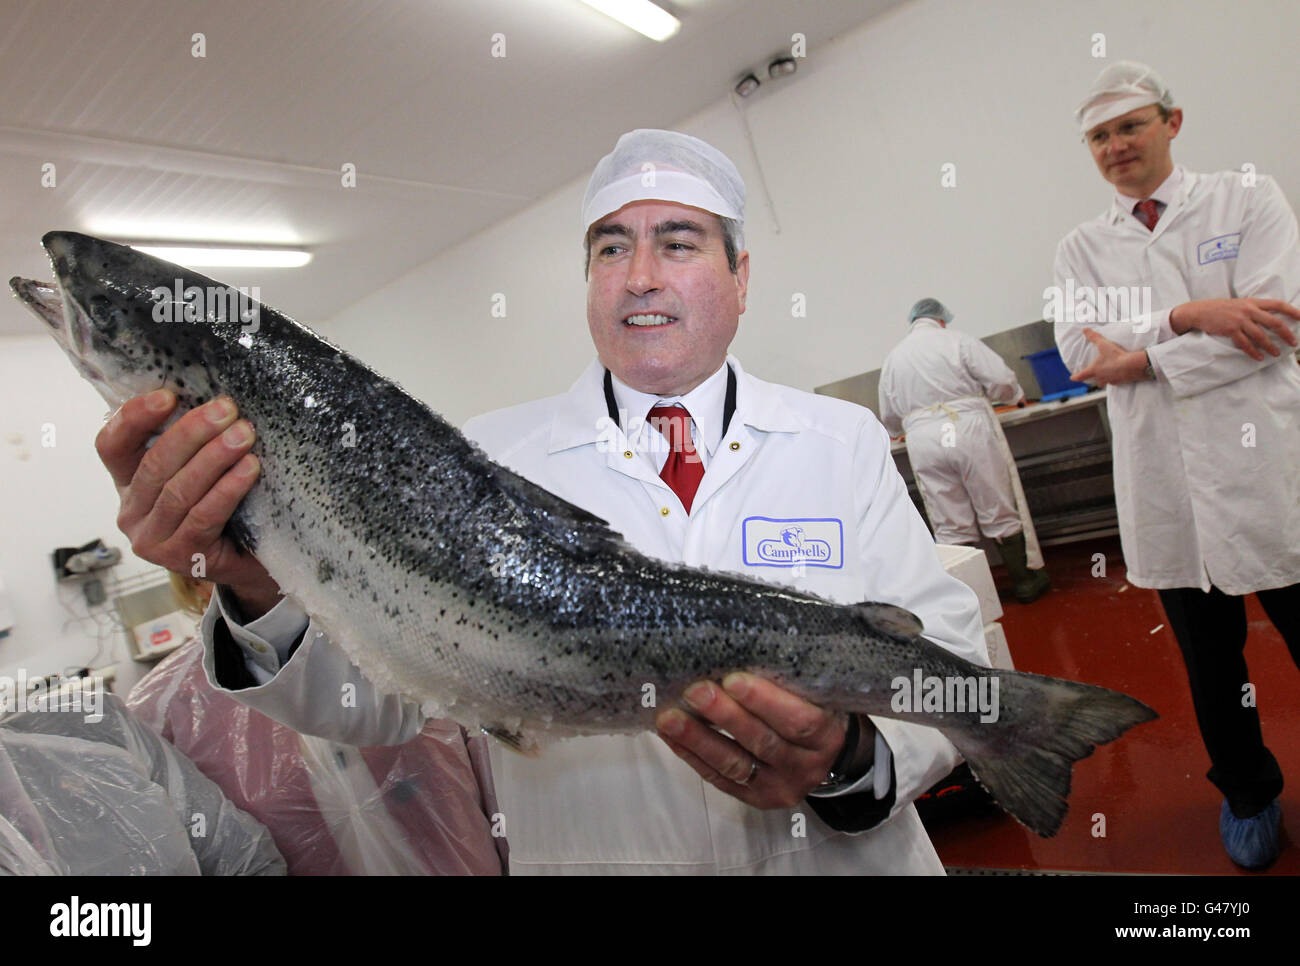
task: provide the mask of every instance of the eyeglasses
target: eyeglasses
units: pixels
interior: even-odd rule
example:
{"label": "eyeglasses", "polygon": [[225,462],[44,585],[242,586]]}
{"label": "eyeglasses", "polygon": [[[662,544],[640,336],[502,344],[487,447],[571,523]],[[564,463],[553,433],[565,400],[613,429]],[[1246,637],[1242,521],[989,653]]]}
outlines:
{"label": "eyeglasses", "polygon": [[[1158,112],[1144,119],[1132,119],[1119,124],[1114,131],[1114,135],[1127,140],[1136,136],[1141,130],[1160,117]],[[1111,133],[1103,129],[1098,129],[1085,136],[1085,141],[1091,148],[1096,149],[1104,146],[1108,143]]]}

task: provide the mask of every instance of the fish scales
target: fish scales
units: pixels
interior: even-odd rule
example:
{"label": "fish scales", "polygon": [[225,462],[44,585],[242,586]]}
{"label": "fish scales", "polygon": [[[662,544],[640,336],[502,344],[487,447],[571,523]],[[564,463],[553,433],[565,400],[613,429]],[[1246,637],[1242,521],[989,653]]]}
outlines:
{"label": "fish scales", "polygon": [[[424,701],[427,711],[474,726],[535,736],[632,732],[652,727],[655,708],[643,700],[650,685],[659,709],[677,700],[686,684],[738,670],[753,671],[827,708],[896,717],[937,728],[950,738],[997,801],[1040,835],[1054,834],[1064,816],[1072,763],[1155,713],[1129,696],[1089,685],[973,665],[925,639],[915,615],[888,604],[839,605],[789,588],[652,559],[630,547],[600,520],[498,465],[424,404],[292,319],[255,302],[255,327],[219,299],[192,321],[154,322],[157,288],[222,289],[213,280],[115,244],[75,233],[55,232],[44,237],[59,285],[12,279],[13,290],[50,329],[84,377],[113,405],[164,385],[177,393],[179,413],[226,393],[256,429],[261,476],[230,522],[229,532],[380,689]],[[894,708],[890,685],[909,673],[1000,685],[1001,707],[994,723],[979,708]]]}

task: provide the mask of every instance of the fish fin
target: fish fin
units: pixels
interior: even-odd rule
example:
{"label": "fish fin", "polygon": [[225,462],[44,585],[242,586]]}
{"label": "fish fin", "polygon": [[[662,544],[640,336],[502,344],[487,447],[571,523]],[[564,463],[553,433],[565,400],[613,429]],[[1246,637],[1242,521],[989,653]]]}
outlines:
{"label": "fish fin", "polygon": [[527,757],[534,758],[539,757],[541,749],[539,744],[522,731],[514,731],[498,725],[481,725],[480,729],[484,734],[496,739],[511,750]]}
{"label": "fish fin", "polygon": [[868,620],[874,629],[903,642],[909,642],[923,631],[923,624],[915,614],[901,607],[885,603],[875,602],[864,602],[853,606],[853,609]]}
{"label": "fish fin", "polygon": [[1016,721],[979,723],[963,729],[940,728],[966,760],[977,779],[1005,811],[1043,838],[1052,837],[1059,829],[1067,810],[1074,762],[1090,755],[1097,745],[1110,742],[1135,725],[1158,718],[1157,712],[1130,696],[1105,688],[1021,672],[999,671],[998,675],[1004,704],[1017,709]]}
{"label": "fish fin", "polygon": [[492,466],[493,479],[520,512],[538,527],[542,533],[563,547],[589,555],[604,550],[621,549],[626,545],[623,537],[609,527],[605,520],[569,502],[498,464]]}

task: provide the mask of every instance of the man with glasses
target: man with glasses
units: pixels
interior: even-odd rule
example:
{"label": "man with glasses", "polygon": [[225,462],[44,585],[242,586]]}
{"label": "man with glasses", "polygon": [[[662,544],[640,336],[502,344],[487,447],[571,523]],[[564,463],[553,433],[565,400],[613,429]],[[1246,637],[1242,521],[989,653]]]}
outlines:
{"label": "man with glasses", "polygon": [[[1142,64],[1121,61],[1104,69],[1075,114],[1099,171],[1116,191],[1104,214],[1075,228],[1057,247],[1054,320],[1057,343],[1075,378],[1108,387],[1108,409],[1113,438],[1116,503],[1129,582],[1157,590],[1187,667],[1197,719],[1212,765],[1208,777],[1226,797],[1220,809],[1220,832],[1229,856],[1242,867],[1263,868],[1277,856],[1282,774],[1264,742],[1243,652],[1247,632],[1244,595],[1254,592],[1300,665],[1300,372],[1293,353],[1300,287],[1300,242],[1295,215],[1274,180],[1253,171],[1195,174],[1172,164],[1170,143],[1180,131],[1184,115],[1155,71]],[[1277,692],[1259,684],[1265,701]]]}

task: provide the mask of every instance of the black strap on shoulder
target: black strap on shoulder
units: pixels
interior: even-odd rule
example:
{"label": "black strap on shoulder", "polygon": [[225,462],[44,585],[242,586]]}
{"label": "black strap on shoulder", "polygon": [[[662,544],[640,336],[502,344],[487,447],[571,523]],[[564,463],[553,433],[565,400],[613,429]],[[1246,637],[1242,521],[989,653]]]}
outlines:
{"label": "black strap on shoulder", "polygon": [[728,363],[728,378],[724,405],[722,431],[722,439],[726,436],[730,422],[736,408],[736,401],[737,381],[732,367]]}
{"label": "black strap on shoulder", "polygon": [[[737,382],[733,368],[728,364],[727,368],[728,374],[724,405],[722,431],[722,436],[725,437],[736,408]],[[603,381],[603,389],[609,418],[617,424],[619,419],[618,411],[612,383],[612,373],[606,368]]]}
{"label": "black strap on shoulder", "polygon": [[604,394],[609,418],[617,425],[619,423],[619,419],[615,397],[612,382],[612,373],[606,368],[603,382]]}

